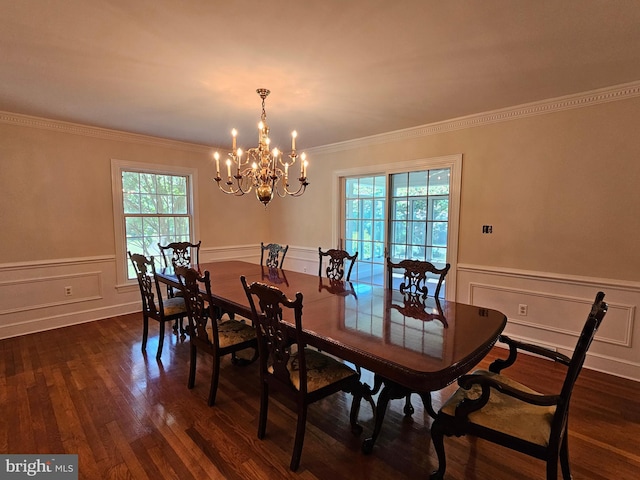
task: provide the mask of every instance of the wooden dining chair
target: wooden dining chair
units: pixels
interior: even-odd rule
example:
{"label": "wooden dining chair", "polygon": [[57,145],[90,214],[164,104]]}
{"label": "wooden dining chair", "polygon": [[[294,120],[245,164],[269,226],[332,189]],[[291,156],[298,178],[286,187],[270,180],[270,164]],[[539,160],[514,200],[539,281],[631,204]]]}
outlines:
{"label": "wooden dining chair", "polygon": [[[351,256],[347,251],[339,249],[330,249],[323,252],[320,246],[318,249],[319,257],[319,270],[318,274],[321,278],[323,276],[323,258],[328,256],[328,265],[325,270],[324,273],[326,277],[332,280],[344,280],[349,281],[353,267],[359,253],[357,252]],[[347,272],[345,277],[345,266]]]}
{"label": "wooden dining chair", "polygon": [[[184,242],[172,242],[166,245],[157,244],[162,255],[164,267],[177,266],[197,266],[199,269],[199,253],[201,241],[195,244],[184,240]],[[167,295],[171,297],[180,295],[180,290],[167,284]],[[174,331],[180,331],[181,336],[185,337],[185,330],[182,321],[174,325]]]}
{"label": "wooden dining chair", "polygon": [[[175,325],[187,315],[187,310],[183,298],[176,297],[163,299],[162,292],[156,274],[154,256],[148,258],[140,254],[127,253],[134,267],[139,285],[142,300],[143,328],[142,350],[146,351],[146,346],[148,334],[149,317],[159,322],[160,328],[156,358],[160,358],[162,353],[165,331],[165,322],[173,321]],[[176,325],[173,330],[177,330]]]}
{"label": "wooden dining chair", "polygon": [[[400,269],[402,273],[402,279],[397,290],[404,296],[404,308],[411,306],[414,310],[414,317],[427,322],[437,318],[446,326],[446,319],[441,315],[420,316],[416,314],[415,309],[421,304],[424,311],[424,305],[429,293],[429,283],[435,282],[433,298],[438,299],[443,284],[450,267],[448,263],[441,269],[427,261],[411,260],[406,259],[396,263],[392,262],[387,256],[387,289],[393,290],[395,270]],[[416,392],[423,401],[424,408],[430,416],[435,417],[436,413],[432,407],[431,396],[430,392],[421,391],[417,392],[412,391],[374,372],[374,385],[372,391],[372,396],[382,389],[378,399],[374,428],[372,435],[363,442],[362,450],[366,454],[370,453],[381,430],[389,400],[405,398],[404,414],[411,417],[415,410],[411,402],[411,395]],[[398,310],[398,306],[393,307]]]}
{"label": "wooden dining chair", "polygon": [[243,350],[253,348],[254,352],[251,362],[257,358],[257,344],[255,330],[252,326],[241,321],[231,320],[218,322],[218,315],[212,312],[216,307],[212,297],[210,275],[206,270],[202,276],[197,270],[187,267],[176,266],[175,271],[181,286],[182,293],[187,309],[189,322],[190,350],[190,359],[188,383],[188,388],[192,389],[195,384],[196,369],[198,352],[204,352],[213,358],[212,374],[208,399],[208,405],[212,407],[215,403],[220,372],[220,362],[222,357],[231,354],[233,364],[243,364],[249,363],[236,358],[235,353]]}
{"label": "wooden dining chair", "polygon": [[[310,404],[339,391],[349,392],[354,395],[350,420],[353,431],[360,432],[353,406],[360,403],[359,392],[360,386],[358,373],[350,367],[331,356],[308,347],[305,343],[302,331],[302,317],[303,295],[297,292],[295,300],[291,300],[277,287],[258,282],[247,285],[246,278],[242,276],[241,281],[246,293],[251,309],[258,340],[260,379],[260,407],[258,431],[258,438],[263,439],[266,433],[268,404],[271,387],[293,398],[297,404],[297,425],[290,469],[294,471],[299,467],[306,426],[307,409]],[[285,317],[294,322],[295,326],[284,321]]]}
{"label": "wooden dining chair", "polygon": [[[270,268],[283,268],[284,260],[288,249],[288,245],[284,246],[274,243],[270,243],[266,245],[261,241],[261,257],[260,264],[266,266]],[[265,251],[268,254],[265,261]]]}
{"label": "wooden dining chair", "polygon": [[[560,353],[535,345],[520,342],[503,335],[499,339],[510,347],[508,358],[495,360],[487,370],[478,370],[457,380],[460,387],[443,405],[431,427],[431,433],[439,464],[438,469],[430,475],[431,480],[443,480],[446,468],[446,461],[443,436],[460,436],[470,434],[546,461],[546,480],[556,480],[559,458],[563,479],[571,479],[568,448],[568,415],[572,390],[584,363],[588,350],[608,308],[604,300],[604,293],[598,291],[571,358]],[[518,351],[524,351],[545,357],[567,367],[567,373],[560,391],[553,395],[543,395],[499,373],[504,369],[514,364],[517,358]]]}

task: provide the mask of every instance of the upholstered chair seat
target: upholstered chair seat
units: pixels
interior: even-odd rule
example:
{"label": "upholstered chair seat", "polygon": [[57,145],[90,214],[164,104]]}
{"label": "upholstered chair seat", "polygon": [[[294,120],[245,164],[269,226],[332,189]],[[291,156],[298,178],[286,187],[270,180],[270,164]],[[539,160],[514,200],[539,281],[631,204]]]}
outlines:
{"label": "upholstered chair seat", "polygon": [[[468,415],[468,422],[544,447],[548,447],[551,431],[551,424],[555,414],[556,406],[541,406],[528,403],[509,395],[493,390],[485,407]],[[480,397],[482,390],[480,385],[475,384],[468,390],[460,388],[445,402],[440,413],[454,417],[457,405],[466,398],[475,399]],[[503,375],[484,370],[476,370],[471,375],[482,375],[491,377],[501,383],[520,391],[537,395],[541,394]]]}
{"label": "upholstered chair seat", "polygon": [[[312,392],[354,375],[356,371],[345,364],[329,356],[311,348],[305,348],[305,354],[307,374],[307,391]],[[298,361],[298,353],[293,353],[289,359],[288,368],[292,385],[298,390],[300,389],[300,383]],[[273,366],[268,367],[269,373],[273,373]]]}
{"label": "upholstered chair seat", "polygon": [[164,307],[165,315],[169,316],[176,315],[180,314],[185,315],[187,314],[186,306],[183,297],[176,297],[172,298],[164,299],[163,303]]}
{"label": "upholstered chair seat", "polygon": [[[217,324],[219,347],[222,348],[250,341],[255,339],[255,330],[252,325],[235,320],[229,320]],[[210,341],[213,342],[212,326],[208,325],[207,330]]]}

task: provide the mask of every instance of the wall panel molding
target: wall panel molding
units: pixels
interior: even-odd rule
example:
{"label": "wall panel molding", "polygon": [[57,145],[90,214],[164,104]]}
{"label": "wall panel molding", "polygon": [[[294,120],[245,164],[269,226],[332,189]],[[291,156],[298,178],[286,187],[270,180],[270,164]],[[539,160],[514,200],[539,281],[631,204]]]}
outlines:
{"label": "wall panel molding", "polygon": [[[457,300],[461,302],[496,309],[506,314],[508,321],[504,333],[516,339],[544,346],[551,346],[560,352],[571,355],[596,293],[599,289],[605,293],[609,309],[589,351],[585,367],[640,381],[640,349],[636,347],[640,337],[640,322],[636,321],[636,314],[640,300],[640,283],[624,280],[567,275],[545,272],[526,271],[499,267],[458,264]],[[527,306],[527,314],[521,314],[519,307],[522,303]]]}

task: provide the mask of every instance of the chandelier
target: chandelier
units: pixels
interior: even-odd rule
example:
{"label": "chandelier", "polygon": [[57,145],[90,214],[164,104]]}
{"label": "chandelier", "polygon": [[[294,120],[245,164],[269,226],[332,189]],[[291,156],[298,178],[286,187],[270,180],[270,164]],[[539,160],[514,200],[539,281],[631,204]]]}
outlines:
{"label": "chandelier", "polygon": [[[256,89],[262,100],[262,109],[261,120],[258,126],[259,139],[257,147],[250,148],[245,152],[236,145],[237,132],[235,127],[232,131],[232,151],[228,153],[228,157],[226,161],[226,180],[220,176],[220,156],[218,152],[213,153],[216,164],[216,175],[214,179],[223,193],[240,196],[250,192],[254,189],[257,197],[266,207],[276,194],[281,197],[289,195],[295,197],[302,195],[308,185],[307,176],[307,168],[308,164],[305,153],[298,155],[296,148],[297,131],[291,132],[291,151],[285,160],[281,151],[276,148],[270,149],[269,127],[266,122],[265,100],[271,91],[264,89]],[[298,159],[300,156],[297,183],[297,188],[290,186],[290,171]]]}

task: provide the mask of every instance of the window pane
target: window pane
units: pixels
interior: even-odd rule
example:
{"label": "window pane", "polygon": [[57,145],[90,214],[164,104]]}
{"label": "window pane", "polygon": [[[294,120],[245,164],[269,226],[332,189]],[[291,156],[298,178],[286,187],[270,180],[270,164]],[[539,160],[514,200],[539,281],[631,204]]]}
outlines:
{"label": "window pane", "polygon": [[172,186],[171,188],[172,181],[172,177],[165,175],[157,175],[157,194],[163,194],[168,195],[172,193]]}
{"label": "window pane", "polygon": [[423,196],[427,194],[427,171],[415,171],[409,173],[409,186],[408,191],[406,194],[410,196]]}
{"label": "window pane", "polygon": [[365,219],[372,219],[373,217],[373,201],[371,200],[365,199],[367,200],[362,200],[362,208],[361,217]]}
{"label": "window pane", "polygon": [[125,233],[126,237],[139,237],[143,235],[142,224],[142,217],[127,217],[125,220]]}
{"label": "window pane", "polygon": [[173,199],[172,213],[177,214],[184,214],[188,213],[187,210],[187,196],[174,196]]}
{"label": "window pane", "polygon": [[155,183],[156,176],[155,174],[141,173],[140,176],[140,192],[143,193],[156,194],[156,181]]}
{"label": "window pane", "polygon": [[411,216],[411,220],[422,221],[427,221],[427,203],[426,199],[412,200],[411,203],[411,209],[412,207]]}
{"label": "window pane", "polygon": [[348,178],[350,179],[346,179],[345,186],[345,194],[346,198],[352,198],[357,197],[358,185],[358,179],[356,178]]}
{"label": "window pane", "polygon": [[348,200],[346,203],[346,207],[345,214],[347,219],[357,219],[359,216],[359,200],[355,199],[353,200]]}
{"label": "window pane", "polygon": [[397,200],[393,202],[393,212],[392,217],[394,221],[402,220],[406,220],[408,217],[408,202],[405,200]]}
{"label": "window pane", "polygon": [[446,246],[447,244],[448,223],[444,222],[430,222],[431,227],[432,231],[431,245],[438,246]]}
{"label": "window pane", "polygon": [[396,174],[391,176],[391,193],[392,197],[400,197],[407,196],[408,186],[408,174]]}
{"label": "window pane", "polygon": [[441,220],[445,221],[448,220],[449,206],[449,202],[448,198],[443,198],[441,199],[434,199],[432,203],[431,219],[436,220]]}
{"label": "window pane", "polygon": [[123,192],[139,192],[139,181],[140,181],[138,172],[122,172],[122,182]]}
{"label": "window pane", "polygon": [[449,189],[450,173],[449,169],[441,169],[439,170],[429,170],[429,182],[428,195],[449,195]]}
{"label": "window pane", "polygon": [[189,237],[190,230],[189,225],[189,217],[175,217],[175,232],[176,236],[180,236],[184,239]]}
{"label": "window pane", "polygon": [[135,193],[123,193],[123,206],[125,214],[136,213],[140,213],[141,210],[140,205],[140,196]]}
{"label": "window pane", "polygon": [[386,197],[386,185],[385,176],[376,176],[378,177],[374,177],[374,196],[377,197]]}
{"label": "window pane", "polygon": [[158,209],[156,204],[157,196],[150,194],[144,194],[140,196],[141,208],[141,213],[153,214],[158,213]]}
{"label": "window pane", "polygon": [[[346,227],[345,236],[348,239],[358,240],[358,222],[355,220],[348,220],[346,223]],[[350,251],[349,249],[346,250]]]}

